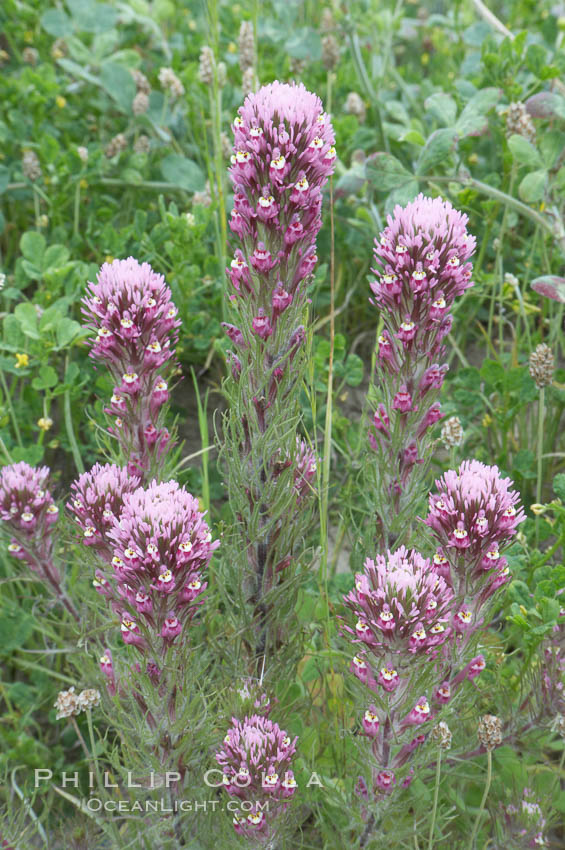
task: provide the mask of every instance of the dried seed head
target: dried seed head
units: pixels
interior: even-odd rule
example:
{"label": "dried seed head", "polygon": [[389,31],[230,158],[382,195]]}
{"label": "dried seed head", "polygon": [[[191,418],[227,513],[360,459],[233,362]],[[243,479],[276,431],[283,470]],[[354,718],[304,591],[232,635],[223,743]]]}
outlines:
{"label": "dried seed head", "polygon": [[35,48],[31,47],[26,47],[22,52],[22,57],[23,61],[33,66],[37,65],[39,58],[39,53]]}
{"label": "dried seed head", "polygon": [[214,81],[214,67],[215,63],[212,49],[205,44],[200,51],[198,78],[205,85],[212,86]]}
{"label": "dried seed head", "polygon": [[223,62],[219,62],[217,65],[217,78],[219,88],[224,88],[227,82],[227,65]]}
{"label": "dried seed head", "polygon": [[128,145],[125,135],[120,133],[113,137],[110,141],[106,147],[105,152],[106,157],[110,159],[111,158],[117,155],[126,149]]}
{"label": "dried seed head", "polygon": [[54,42],[51,48],[51,55],[53,59],[57,60],[62,58],[66,55],[67,51],[67,45],[63,38],[57,38]]}
{"label": "dried seed head", "polygon": [[148,153],[150,150],[150,140],[147,135],[141,134],[137,139],[134,144],[134,153]]}
{"label": "dried seed head", "polygon": [[521,102],[516,102],[510,104],[506,112],[506,130],[507,136],[514,134],[518,134],[523,136],[534,145],[536,139],[536,130],[531,117],[527,111],[525,104]]}
{"label": "dried seed head", "polygon": [[209,180],[208,182],[207,180],[203,191],[199,192],[195,192],[193,196],[193,204],[198,204],[207,207],[211,206],[212,200]]}
{"label": "dried seed head", "polygon": [[529,360],[529,372],[539,390],[551,384],[553,379],[554,365],[554,357],[552,351],[546,344],[542,343],[537,346],[535,350],[531,354]]}
{"label": "dried seed head", "polygon": [[248,68],[252,68],[254,64],[254,58],[255,52],[253,27],[251,21],[242,21],[239,34],[239,61],[242,72],[246,71]]}
{"label": "dried seed head", "polygon": [[132,72],[133,77],[136,85],[137,91],[142,93],[148,96],[151,90],[150,84],[147,78],[140,70],[134,69]]}
{"label": "dried seed head", "polygon": [[133,100],[132,105],[132,110],[134,115],[141,115],[147,112],[149,105],[149,98],[147,94],[142,91],[138,91]]}
{"label": "dried seed head", "polygon": [[306,68],[307,67],[307,63],[305,59],[299,59],[291,56],[290,61],[290,71],[292,76],[297,77],[301,76]]}
{"label": "dried seed head", "polygon": [[23,155],[22,164],[23,175],[32,182],[36,180],[41,176],[42,172],[38,157],[33,150],[26,150]]}
{"label": "dried seed head", "polygon": [[185,94],[185,89],[182,83],[175,73],[172,68],[162,67],[159,72],[159,81],[163,89],[169,93],[174,98],[180,97]]}
{"label": "dried seed head", "polygon": [[246,95],[257,91],[258,87],[258,82],[253,68],[251,67],[244,71],[242,78],[242,89],[244,94]]}
{"label": "dried seed head", "polygon": [[432,729],[430,736],[432,742],[438,746],[441,750],[446,751],[450,749],[452,740],[452,733],[447,724],[443,720]]}
{"label": "dried seed head", "polygon": [[75,689],[73,685],[69,690],[59,692],[54,706],[57,710],[56,718],[60,719],[69,717],[73,715],[77,715],[81,712],[81,707],[79,703],[78,697],[75,693]]}
{"label": "dried seed head", "polygon": [[444,444],[447,449],[453,448],[461,445],[464,437],[464,432],[459,417],[453,416],[446,420],[441,431],[441,437]]}
{"label": "dried seed head", "polygon": [[326,33],[332,31],[335,27],[335,23],[331,9],[325,8],[322,13],[321,18],[320,27],[320,31]]}
{"label": "dried seed head", "polygon": [[366,115],[366,108],[360,96],[355,92],[350,92],[347,97],[345,106],[345,110],[348,114],[355,115],[362,124],[365,121]]}
{"label": "dried seed head", "polygon": [[85,710],[89,710],[96,707],[100,704],[101,695],[99,691],[94,689],[84,689],[78,696],[78,701],[80,709]]}
{"label": "dried seed head", "polygon": [[322,39],[322,62],[325,69],[329,71],[335,69],[339,62],[340,54],[339,45],[335,37],[331,34],[329,34]]}
{"label": "dried seed head", "polygon": [[487,750],[491,751],[496,747],[501,745],[502,741],[502,724],[499,717],[492,715],[483,715],[480,719],[478,726],[478,737],[480,742]]}

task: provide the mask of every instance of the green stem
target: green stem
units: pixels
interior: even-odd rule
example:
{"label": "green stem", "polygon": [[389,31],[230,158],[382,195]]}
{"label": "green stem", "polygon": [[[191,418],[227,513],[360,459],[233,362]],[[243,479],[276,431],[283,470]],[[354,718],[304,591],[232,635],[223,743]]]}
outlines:
{"label": "green stem", "polygon": [[485,786],[478,813],[477,814],[470,839],[469,845],[469,850],[474,850],[476,837],[490,788],[492,777],[492,750],[487,750],[487,777]]}
{"label": "green stem", "polygon": [[[64,417],[66,430],[76,468],[79,474],[83,474],[85,470],[76,438],[73,425],[72,416],[70,394],[70,389],[66,389],[64,396]],[[69,358],[67,355],[65,362],[65,374],[67,373],[69,364]]]}
{"label": "green stem", "polygon": [[[542,487],[543,459],[543,447],[545,408],[545,388],[541,386],[539,395],[538,418],[537,449],[537,470],[536,493],[536,502],[541,505]],[[539,517],[536,517],[536,546],[539,541]]]}
{"label": "green stem", "polygon": [[197,380],[194,369],[191,369],[196,398],[197,406],[198,421],[202,446],[201,454],[202,476],[202,501],[207,514],[210,510],[209,466],[209,436],[208,423],[206,414],[208,399],[208,390],[206,390],[204,405],[202,403],[199,392]]}
{"label": "green stem", "polygon": [[39,203],[39,196],[35,186],[33,186],[34,213],[35,215],[35,224],[36,228],[39,228],[40,206]]}
{"label": "green stem", "polygon": [[441,746],[438,748],[438,752],[436,766],[435,781],[433,805],[428,842],[428,850],[433,850],[433,838],[435,830],[440,783],[441,769],[441,759],[442,751]]}
{"label": "green stem", "polygon": [[78,236],[79,232],[80,205],[80,181],[78,179],[75,187],[74,204],[73,229],[74,236]]}
{"label": "green stem", "polygon": [[0,370],[0,380],[5,396],[7,405],[18,445],[21,449],[23,445],[20,432],[11,397],[5,378],[3,370]]}

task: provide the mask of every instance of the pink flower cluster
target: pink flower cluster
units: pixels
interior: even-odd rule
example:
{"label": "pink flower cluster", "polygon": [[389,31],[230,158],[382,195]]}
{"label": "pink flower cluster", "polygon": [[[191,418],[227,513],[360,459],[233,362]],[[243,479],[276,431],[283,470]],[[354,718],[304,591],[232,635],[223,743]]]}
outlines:
{"label": "pink flower cluster", "polygon": [[112,464],[95,464],[90,471],[82,474],[71,486],[71,498],[67,504],[67,509],[74,515],[81,533],[81,542],[101,552],[110,550],[111,544],[108,534],[121,514],[125,494],[134,492],[142,482],[137,476],[129,474],[128,470]]}
{"label": "pink flower cluster", "polygon": [[[511,539],[525,517],[510,479],[502,477],[498,469],[473,460],[463,462],[457,471],[449,470],[436,483],[439,493],[430,495],[430,510],[426,522],[440,546],[431,561],[403,547],[384,556],[366,560],[363,573],[356,575],[354,588],[343,600],[356,617],[355,626],[343,625],[344,631],[358,648],[349,669],[370,691],[373,702],[365,712],[362,723],[365,735],[372,740],[372,750],[381,769],[374,782],[376,791],[382,794],[390,793],[397,780],[396,772],[413,758],[414,751],[426,740],[426,733],[405,737],[411,728],[425,723],[438,715],[464,681],[476,678],[486,668],[483,655],[472,656],[472,637],[484,624],[483,607],[497,589],[510,578],[507,564],[500,551]],[[400,747],[392,756],[392,741]]]}
{"label": "pink flower cluster", "polygon": [[117,467],[97,465],[75,483],[70,507],[83,529],[83,543],[95,547],[101,567],[97,570],[94,583],[97,590],[109,600],[121,619],[121,631],[124,642],[137,646],[142,651],[166,648],[174,642],[194,615],[201,602],[199,598],[206,588],[203,572],[220,541],[214,541],[195,498],[176,482],[158,483],[154,481],[146,488],[137,485],[137,479],[128,480],[125,471]]}
{"label": "pink flower cluster", "polygon": [[[274,722],[263,716],[255,714],[241,721],[235,718],[224,739],[222,747],[216,755],[216,760],[223,770],[223,784],[228,794],[253,804],[251,809],[247,808],[247,814],[241,811],[235,812],[233,821],[236,832],[249,838],[258,837],[267,838],[271,833],[276,821],[286,808],[287,802],[295,793],[297,785],[292,768],[292,760],[296,753],[296,738],[292,739]],[[268,812],[262,805],[265,801],[269,803]]]}
{"label": "pink flower cluster", "polygon": [[141,264],[132,257],[125,260],[115,260],[102,266],[95,283],[89,283],[83,310],[89,328],[97,333],[91,344],[90,357],[106,365],[115,383],[113,394],[106,412],[114,418],[110,430],[117,438],[128,463],[129,473],[144,476],[154,473],[162,456],[170,447],[170,434],[162,424],[161,409],[169,397],[169,380],[179,326],[178,311],[171,299],[171,293],[162,276],[154,272],[148,263]]}
{"label": "pink flower cluster", "polygon": [[226,325],[226,331],[233,343],[241,347],[249,345],[254,337],[266,342],[275,332],[277,321],[297,297],[301,282],[310,277],[317,262],[315,240],[321,225],[322,190],[335,165],[336,156],[332,126],[319,98],[299,83],[284,84],[276,81],[247,96],[233,124],[234,144],[230,176],[234,190],[234,206],[229,227],[242,240],[227,271],[235,291],[232,300],[242,299],[248,302],[249,325],[242,323],[242,329]]}
{"label": "pink flower cluster", "polygon": [[[450,606],[453,595],[444,579],[431,570],[429,560],[422,557],[418,552],[402,547],[395,552],[388,552],[387,556],[378,555],[375,560],[367,559],[364,566],[364,573],[356,575],[355,587],[344,599],[346,606],[352,610],[357,618],[354,631],[346,626],[347,631],[355,635],[354,640],[375,651],[385,660],[385,667],[396,666],[398,661],[404,666],[409,666],[413,654],[427,651],[430,647],[442,644],[449,635]],[[380,671],[378,675],[382,687],[386,690],[394,690],[399,684],[398,674],[392,682]],[[370,671],[367,667],[367,680]]]}
{"label": "pink flower cluster", "polygon": [[53,554],[53,544],[52,527],[58,520],[59,510],[53,499],[49,490],[49,478],[50,470],[46,467],[33,468],[23,461],[15,464],[3,467],[0,471],[0,517],[11,536],[8,551],[10,555],[25,562],[27,566],[55,587],[59,586],[61,578],[52,560]]}
{"label": "pink flower cluster", "polygon": [[378,344],[377,371],[381,400],[375,411],[369,439],[372,448],[382,456],[384,500],[399,499],[402,489],[407,491],[409,480],[416,464],[424,462],[426,451],[422,444],[427,432],[442,416],[438,398],[448,367],[441,362],[444,350],[442,342],[450,329],[452,320],[450,310],[455,299],[471,286],[471,265],[468,261],[475,248],[475,239],[466,232],[467,217],[454,209],[449,202],[420,195],[404,208],[397,206],[379,240],[375,240],[376,280],[370,285],[384,325]]}
{"label": "pink flower cluster", "polygon": [[445,576],[458,593],[476,592],[478,581],[486,577],[485,598],[510,579],[507,563],[500,550],[515,534],[518,526],[526,517],[519,503],[519,493],[512,489],[512,479],[502,477],[497,467],[483,464],[476,460],[462,462],[458,470],[448,470],[436,483],[437,492],[429,495],[429,514],[425,522],[432,530],[440,547],[434,559],[434,566],[437,572]]}
{"label": "pink flower cluster", "polygon": [[471,286],[472,266],[468,261],[475,248],[475,239],[466,232],[467,217],[454,209],[450,203],[439,198],[431,199],[421,194],[404,208],[397,206],[379,240],[375,240],[374,257],[379,268],[374,270],[378,280],[371,284],[376,304],[380,308],[386,328],[379,346],[379,360],[391,372],[401,372],[408,355],[414,358],[421,356],[431,359],[441,353],[441,342],[450,329],[452,320],[449,311],[455,298]]}

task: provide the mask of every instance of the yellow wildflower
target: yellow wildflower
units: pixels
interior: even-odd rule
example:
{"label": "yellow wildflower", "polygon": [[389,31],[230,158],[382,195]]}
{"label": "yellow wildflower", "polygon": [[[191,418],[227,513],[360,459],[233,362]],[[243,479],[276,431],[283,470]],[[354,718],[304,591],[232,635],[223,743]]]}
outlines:
{"label": "yellow wildflower", "polygon": [[483,416],[482,423],[483,427],[488,428],[492,423],[492,417],[487,413]]}
{"label": "yellow wildflower", "polygon": [[16,353],[16,362],[15,367],[16,369],[28,367],[29,363],[29,355],[26,353]]}
{"label": "yellow wildflower", "polygon": [[56,105],[61,109],[65,107],[67,102],[65,98],[61,95],[56,96]]}
{"label": "yellow wildflower", "polygon": [[49,417],[40,417],[37,422],[38,427],[43,431],[47,431],[51,428],[53,424],[53,420]]}

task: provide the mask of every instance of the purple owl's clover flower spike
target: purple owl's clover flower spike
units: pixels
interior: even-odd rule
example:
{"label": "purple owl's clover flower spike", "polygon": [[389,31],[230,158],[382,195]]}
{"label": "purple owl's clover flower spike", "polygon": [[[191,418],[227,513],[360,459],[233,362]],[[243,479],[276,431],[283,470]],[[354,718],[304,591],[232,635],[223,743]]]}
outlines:
{"label": "purple owl's clover flower spike", "polygon": [[[252,594],[254,636],[248,641],[258,659],[264,653],[271,621],[280,641],[288,640],[288,629],[276,621],[278,608],[263,601],[268,589],[282,581],[299,565],[299,554],[310,515],[305,503],[314,496],[315,458],[297,440],[297,425],[301,417],[299,398],[301,382],[306,369],[308,289],[317,261],[316,238],[321,226],[322,194],[336,163],[333,128],[319,97],[297,83],[285,84],[276,81],[247,96],[233,123],[234,144],[229,171],[234,200],[230,224],[234,255],[227,264],[229,321],[222,323],[232,349],[228,357],[232,380],[225,381],[230,407],[225,421],[223,455],[228,463],[236,454],[247,475],[240,477],[228,475],[229,502],[238,519],[240,534],[239,555],[248,569]],[[288,488],[291,480],[295,484],[289,503]],[[255,517],[260,516],[259,531]]]}
{"label": "purple owl's clover flower spike", "polygon": [[216,756],[216,760],[223,772],[223,787],[229,795],[253,804],[253,808],[235,812],[233,823],[237,833],[251,839],[260,836],[266,840],[275,833],[278,819],[287,808],[288,802],[295,794],[297,785],[292,768],[292,762],[295,755],[297,738],[292,739],[275,722],[256,714],[240,720],[232,717],[232,723]]}
{"label": "purple owl's clover flower spike", "polygon": [[148,263],[141,264],[132,257],[125,260],[115,260],[102,266],[95,283],[89,283],[87,293],[83,300],[86,325],[97,334],[90,342],[90,356],[107,367],[114,382],[114,391],[105,411],[114,419],[110,431],[118,440],[130,474],[145,477],[159,469],[163,457],[171,448],[170,435],[162,423],[162,408],[169,397],[169,378],[176,363],[175,350],[180,323],[177,309],[171,299],[171,293],[162,276],[154,272]]}
{"label": "purple owl's clover flower spike", "polygon": [[108,464],[104,466],[97,465],[72,485],[73,496],[69,504],[82,530],[82,542],[96,551],[100,565],[95,574],[94,584],[97,590],[108,599],[112,608],[121,618],[121,632],[124,642],[135,646],[141,650],[163,651],[179,637],[202,603],[201,597],[207,586],[203,573],[220,541],[212,541],[212,535],[195,498],[176,482],[158,483],[154,481],[146,488],[139,486],[139,479],[129,477],[124,469]]}
{"label": "purple owl's clover flower spike", "polygon": [[[334,168],[336,156],[332,126],[319,98],[300,84],[283,84],[276,81],[247,96],[233,124],[234,148],[229,172],[234,191],[234,206],[230,224],[232,231],[242,241],[226,271],[233,286],[236,307],[250,318],[244,325],[266,344],[280,318],[296,298],[301,308],[306,292],[300,285],[312,274],[316,262],[315,243],[321,224],[322,190]],[[231,326],[224,326],[232,340],[236,342]],[[239,302],[250,302],[245,307]]]}
{"label": "purple owl's clover flower spike", "polygon": [[49,478],[50,470],[46,467],[33,468],[23,461],[15,464],[3,467],[0,471],[0,519],[10,536],[10,542],[7,548],[9,554],[25,563],[40,579],[46,583],[57,598],[78,621],[79,615],[61,587],[61,575],[54,561],[54,541],[53,526],[58,520],[59,510],[53,499],[49,490]]}
{"label": "purple owl's clover flower spike", "polygon": [[429,495],[429,511],[426,523],[431,529],[441,550],[437,557],[443,562],[443,569],[456,593],[462,593],[464,587],[476,597],[476,605],[480,606],[503,584],[510,580],[510,574],[502,550],[516,533],[518,526],[526,517],[519,503],[519,493],[513,489],[511,479],[502,477],[496,466],[488,466],[476,460],[462,462],[458,470],[448,470],[436,483],[436,492]]}
{"label": "purple owl's clover flower spike", "polygon": [[387,512],[397,517],[397,521],[387,519],[378,505],[379,531],[386,539],[397,538],[399,530],[407,524],[405,514],[418,496],[413,490],[424,476],[412,475],[417,465],[428,461],[431,444],[429,430],[442,416],[437,398],[448,367],[440,362],[444,354],[443,340],[450,330],[452,319],[450,311],[456,298],[472,285],[470,258],[475,248],[475,239],[466,232],[467,217],[440,198],[432,199],[420,195],[404,208],[397,206],[387,221],[387,226],[375,242],[375,280],[370,284],[373,296],[370,300],[379,310],[384,326],[378,342],[376,377],[381,397],[369,435],[370,446],[377,452],[379,469],[378,488],[382,505],[390,506],[391,498],[395,507]]}
{"label": "purple owl's clover flower spike", "polygon": [[71,486],[71,498],[66,507],[74,516],[81,533],[80,538],[83,543],[101,553],[111,551],[111,544],[107,535],[122,512],[124,495],[137,489],[141,483],[139,478],[129,474],[127,470],[112,464],[95,464],[90,471],[82,474]]}

